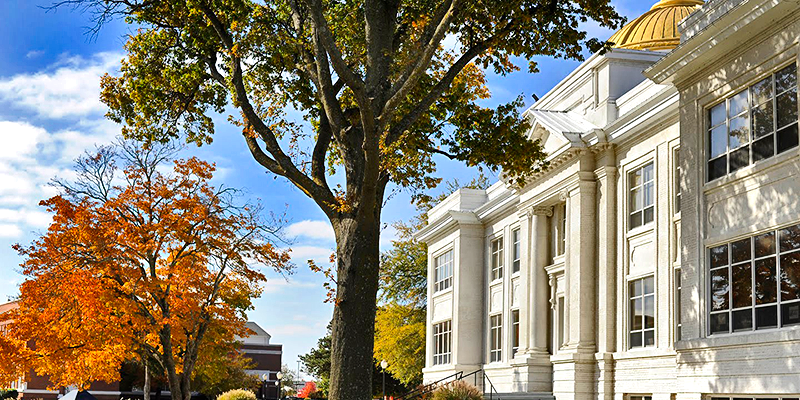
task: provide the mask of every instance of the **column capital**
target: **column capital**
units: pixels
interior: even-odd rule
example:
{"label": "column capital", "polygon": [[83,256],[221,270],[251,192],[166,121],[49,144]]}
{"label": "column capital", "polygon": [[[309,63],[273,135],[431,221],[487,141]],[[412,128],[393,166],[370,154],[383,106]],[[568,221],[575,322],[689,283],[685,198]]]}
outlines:
{"label": "column capital", "polygon": [[540,216],[552,217],[553,215],[553,207],[551,206],[533,206],[530,210],[531,215]]}

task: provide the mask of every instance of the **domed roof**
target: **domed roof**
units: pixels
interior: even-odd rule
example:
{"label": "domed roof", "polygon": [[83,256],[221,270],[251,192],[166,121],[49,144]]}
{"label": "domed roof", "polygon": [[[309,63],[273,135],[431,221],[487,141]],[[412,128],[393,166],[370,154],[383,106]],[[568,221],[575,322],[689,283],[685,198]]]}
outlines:
{"label": "domed roof", "polygon": [[678,23],[689,15],[699,7],[704,4],[704,0],[661,0],[652,7],[649,11],[630,22],[609,38],[609,42],[613,43],[612,47],[617,48],[641,50],[672,50],[680,44],[680,34],[677,27]]}

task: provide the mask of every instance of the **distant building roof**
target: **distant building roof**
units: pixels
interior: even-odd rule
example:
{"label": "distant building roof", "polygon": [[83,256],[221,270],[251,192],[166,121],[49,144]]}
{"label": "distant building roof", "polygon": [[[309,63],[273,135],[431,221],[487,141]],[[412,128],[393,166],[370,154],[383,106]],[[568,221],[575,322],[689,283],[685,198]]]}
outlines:
{"label": "distant building roof", "polygon": [[248,321],[245,326],[254,333],[247,337],[237,338],[239,340],[244,344],[263,345],[269,345],[270,343],[271,335],[268,333],[256,323],[252,321]]}

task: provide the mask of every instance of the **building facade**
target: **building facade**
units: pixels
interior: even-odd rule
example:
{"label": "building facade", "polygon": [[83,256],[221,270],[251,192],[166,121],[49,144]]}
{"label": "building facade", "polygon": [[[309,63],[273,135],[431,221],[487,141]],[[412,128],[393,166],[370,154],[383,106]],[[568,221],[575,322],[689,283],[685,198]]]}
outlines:
{"label": "building facade", "polygon": [[457,372],[483,370],[498,391],[519,398],[634,400],[800,398],[800,157],[798,129],[797,67],[800,36],[800,2],[783,0],[663,0],[611,37],[616,49],[590,58],[521,115],[531,122],[530,138],[540,140],[548,154],[549,168],[518,188],[501,181],[486,190],[460,189],[429,212],[429,225],[416,234],[429,248],[428,336],[425,381],[432,382]]}

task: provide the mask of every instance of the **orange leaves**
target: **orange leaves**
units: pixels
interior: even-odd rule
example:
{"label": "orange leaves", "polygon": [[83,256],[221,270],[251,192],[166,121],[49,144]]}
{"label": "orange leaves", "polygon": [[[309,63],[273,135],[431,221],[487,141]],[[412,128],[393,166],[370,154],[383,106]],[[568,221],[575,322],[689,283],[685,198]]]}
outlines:
{"label": "orange leaves", "polygon": [[[11,378],[31,369],[42,375],[49,375],[53,384],[83,386],[94,380],[116,381],[122,362],[147,357],[158,361],[168,373],[193,375],[196,359],[213,360],[213,354],[228,354],[236,335],[242,335],[246,314],[266,277],[253,263],[284,273],[292,272],[288,253],[271,244],[279,227],[269,226],[258,214],[260,208],[235,204],[235,190],[215,188],[209,182],[216,167],[196,158],[172,161],[172,152],[124,143],[118,157],[124,166],[118,170],[112,161],[90,156],[87,163],[108,162],[103,167],[122,174],[119,186],[107,187],[108,181],[79,170],[80,181],[62,185],[65,193],[40,203],[55,215],[46,233],[28,246],[14,246],[25,259],[21,267],[27,280],[20,287],[19,308],[0,316],[0,323],[7,321],[7,333],[0,342],[0,357],[14,362],[0,369],[0,378]],[[171,173],[164,167],[172,165]]]}

